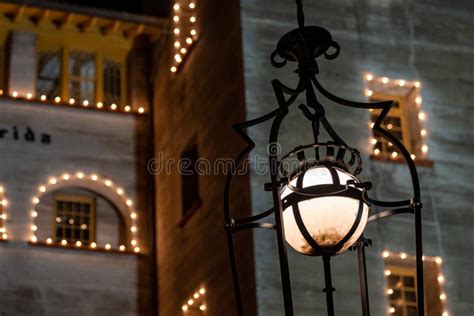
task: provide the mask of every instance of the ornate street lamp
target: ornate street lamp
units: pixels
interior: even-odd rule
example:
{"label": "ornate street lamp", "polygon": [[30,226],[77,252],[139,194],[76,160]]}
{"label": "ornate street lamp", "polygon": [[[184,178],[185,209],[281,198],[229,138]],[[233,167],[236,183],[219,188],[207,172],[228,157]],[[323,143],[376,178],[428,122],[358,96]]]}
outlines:
{"label": "ornate street lamp", "polygon": [[[364,247],[370,246],[371,241],[362,236],[367,223],[397,214],[408,213],[414,214],[415,220],[417,289],[417,306],[418,316],[424,316],[423,272],[420,189],[416,168],[410,154],[400,141],[381,126],[392,106],[392,101],[368,103],[353,102],[333,95],[322,86],[316,77],[319,71],[316,59],[322,56],[331,60],[339,55],[339,46],[326,29],[318,26],[304,26],[304,18],[301,0],[296,0],[299,27],[283,36],[271,56],[272,66],[279,68],[290,62],[296,63],[299,80],[296,88],[291,88],[276,80],[271,81],[280,107],[261,117],[234,125],[237,131],[248,144],[236,160],[237,167],[254,147],[254,143],[244,130],[255,125],[272,120],[269,138],[269,159],[271,182],[265,185],[265,189],[273,194],[273,207],[250,217],[237,219],[231,216],[229,202],[233,173],[229,174],[226,181],[224,207],[226,228],[238,313],[244,315],[234,244],[234,233],[247,229],[266,228],[276,230],[285,311],[285,315],[293,315],[293,307],[286,245],[305,255],[323,258],[326,300],[328,315],[334,315],[333,288],[331,279],[330,258],[349,250],[357,250],[359,271],[362,311],[364,316],[370,315]],[[325,115],[325,111],[318,99],[316,92],[334,102],[344,106],[366,109],[381,109],[380,114],[373,126],[373,131],[393,144],[405,158],[410,172],[414,195],[408,200],[390,202],[374,200],[367,195],[371,187],[370,182],[361,182],[357,177],[362,168],[359,151],[348,146],[332,127]],[[311,124],[314,140],[312,144],[298,147],[280,158],[277,146],[280,125],[289,112],[289,108],[303,92],[306,98],[305,104],[300,104],[299,108]],[[326,130],[331,139],[327,142],[319,142],[320,126]],[[270,217],[274,217],[274,223],[259,221]]]}

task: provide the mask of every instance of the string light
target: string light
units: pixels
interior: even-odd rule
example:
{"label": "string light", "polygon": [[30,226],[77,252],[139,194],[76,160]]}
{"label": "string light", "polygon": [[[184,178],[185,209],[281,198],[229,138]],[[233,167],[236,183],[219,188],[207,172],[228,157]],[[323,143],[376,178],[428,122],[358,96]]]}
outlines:
{"label": "string light", "polygon": [[4,241],[5,240],[9,237],[8,236],[6,232],[5,221],[7,218],[7,214],[5,209],[8,205],[8,201],[5,197],[5,190],[3,186],[0,186],[0,209],[1,213],[0,218],[2,219],[0,229],[0,233],[2,233],[1,237]]}
{"label": "string light", "polygon": [[[178,71],[178,65],[183,61],[184,57],[189,51],[189,47],[182,47],[182,43],[180,42],[182,34],[188,34],[188,29],[190,35],[197,38],[197,31],[194,27],[194,25],[197,20],[196,16],[194,13],[196,6],[196,2],[190,2],[189,4],[182,7],[179,3],[174,3],[173,8],[174,12],[173,19],[175,26],[173,29],[175,39],[174,44],[175,49],[175,53],[173,57],[174,61],[170,68],[170,72],[175,73]],[[193,39],[191,37],[187,37],[185,41],[186,45],[191,45],[193,43]]]}
{"label": "string light", "polygon": [[[49,177],[47,184],[38,185],[38,191],[42,194],[44,194],[51,190],[57,189],[57,183],[66,182],[75,179],[100,183],[109,189],[113,194],[117,194],[122,204],[127,206],[128,208],[130,220],[130,231],[134,233],[138,232],[138,226],[136,225],[137,213],[130,207],[133,205],[133,201],[127,197],[124,191],[121,187],[115,187],[114,183],[111,180],[100,177],[96,174],[92,174],[86,177],[86,176],[82,171],[78,171],[72,176],[68,173],[63,173],[59,178],[59,182],[57,177]],[[32,240],[38,238],[35,234],[38,228],[34,221],[38,216],[38,212],[33,208],[31,211],[31,215],[33,222],[31,226],[31,230],[33,233]],[[134,248],[134,252],[139,253],[140,249],[136,239],[131,239],[130,242]],[[40,203],[40,196],[33,196],[32,201],[33,205]],[[84,247],[82,241],[73,242],[76,247]],[[123,252],[126,248],[125,245],[120,245],[117,249]],[[104,246],[105,251],[113,248],[109,243]],[[94,242],[89,245],[90,248],[95,249],[98,245]],[[64,246],[68,244],[67,240],[62,239],[60,244]],[[64,220],[60,217],[55,218],[58,223],[60,223]],[[70,225],[74,224],[73,218],[68,221]],[[87,225],[81,225],[81,229],[87,229]],[[46,244],[52,244],[54,241],[49,242],[46,238]],[[6,218],[6,215],[2,215],[0,218]],[[3,192],[3,187],[0,187],[1,188],[0,192]],[[7,201],[4,199],[0,199],[0,201]],[[4,230],[0,232],[6,232]]]}

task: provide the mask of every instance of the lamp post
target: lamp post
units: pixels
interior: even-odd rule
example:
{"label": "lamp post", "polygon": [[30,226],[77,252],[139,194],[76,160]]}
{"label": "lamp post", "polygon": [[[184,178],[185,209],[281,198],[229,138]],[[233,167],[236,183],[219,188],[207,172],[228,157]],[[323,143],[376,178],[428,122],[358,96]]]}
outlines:
{"label": "lamp post", "polygon": [[[298,85],[293,89],[274,79],[272,83],[278,104],[277,109],[261,117],[233,125],[237,131],[248,144],[236,159],[236,166],[240,164],[255,145],[244,129],[272,120],[269,138],[269,158],[270,182],[266,184],[264,189],[273,193],[273,207],[250,217],[236,219],[231,216],[230,193],[234,172],[228,174],[225,189],[224,202],[225,224],[238,313],[244,315],[234,244],[234,234],[242,230],[262,228],[275,230],[277,241],[285,312],[287,316],[293,315],[293,305],[287,253],[287,244],[301,254],[313,257],[322,257],[324,270],[327,315],[334,315],[333,289],[330,258],[349,250],[357,250],[362,311],[364,316],[370,315],[365,254],[365,247],[370,246],[372,242],[364,237],[363,232],[368,223],[397,214],[409,213],[414,215],[417,285],[417,316],[424,316],[422,242],[420,188],[416,169],[410,154],[399,140],[381,126],[392,106],[394,101],[367,103],[350,101],[339,97],[326,90],[316,78],[319,71],[316,59],[322,57],[331,60],[338,56],[340,48],[326,29],[318,26],[305,26],[301,0],[296,0],[297,8],[298,28],[287,33],[279,41],[276,49],[271,55],[271,62],[274,67],[283,67],[288,63],[295,63],[297,67]],[[361,182],[357,177],[362,169],[362,161],[358,150],[348,146],[332,127],[319,100],[318,95],[344,106],[365,109],[380,109],[380,114],[373,126],[374,132],[391,142],[406,160],[410,172],[413,190],[412,198],[401,201],[379,201],[369,197],[371,182]],[[280,157],[277,146],[280,126],[299,95],[304,95],[306,101],[298,106],[311,125],[314,143],[302,145]],[[319,140],[321,126],[331,139],[325,142]],[[275,218],[273,223],[260,221],[271,217]]]}

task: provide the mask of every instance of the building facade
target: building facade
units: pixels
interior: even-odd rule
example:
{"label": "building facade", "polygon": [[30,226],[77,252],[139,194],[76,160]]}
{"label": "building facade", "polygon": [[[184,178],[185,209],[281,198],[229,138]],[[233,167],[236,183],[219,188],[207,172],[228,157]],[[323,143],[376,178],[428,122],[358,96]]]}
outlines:
{"label": "building facade", "polygon": [[130,315],[153,315],[155,279],[153,226],[148,223],[154,218],[150,210],[153,193],[146,171],[146,161],[149,155],[149,103],[147,73],[148,52],[143,48],[160,39],[163,29],[162,20],[135,12],[126,14],[106,8],[89,8],[68,3],[26,2],[0,2],[0,181],[1,215],[0,272],[2,281],[0,287],[0,315],[103,315],[107,314]]}

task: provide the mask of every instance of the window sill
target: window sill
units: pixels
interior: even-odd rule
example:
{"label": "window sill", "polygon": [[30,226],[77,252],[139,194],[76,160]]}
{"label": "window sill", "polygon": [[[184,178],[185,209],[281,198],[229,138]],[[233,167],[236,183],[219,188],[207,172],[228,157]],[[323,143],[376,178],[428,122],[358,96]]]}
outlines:
{"label": "window sill", "polygon": [[[406,161],[402,158],[390,158],[372,155],[369,156],[371,160],[384,162],[391,163],[406,164]],[[429,159],[415,159],[414,162],[416,166],[429,168],[433,167],[434,163],[434,161]]]}
{"label": "window sill", "polygon": [[195,213],[201,208],[203,204],[201,199],[199,199],[185,212],[185,216],[179,221],[177,225],[179,228],[183,228]]}
{"label": "window sill", "polygon": [[28,244],[31,246],[40,247],[54,248],[59,249],[64,249],[78,251],[83,251],[101,253],[121,254],[128,255],[140,255],[140,253],[137,253],[133,251],[127,250],[122,251],[118,249],[93,248],[92,248],[88,246],[84,246],[64,245],[65,246],[55,243],[49,244],[45,242],[40,241],[34,242],[30,241]]}

